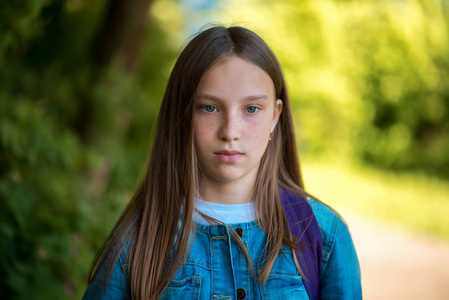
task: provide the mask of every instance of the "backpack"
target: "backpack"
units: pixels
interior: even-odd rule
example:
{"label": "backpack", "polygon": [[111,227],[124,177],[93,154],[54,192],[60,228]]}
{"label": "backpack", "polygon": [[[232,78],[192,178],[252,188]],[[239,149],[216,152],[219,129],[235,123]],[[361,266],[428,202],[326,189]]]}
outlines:
{"label": "backpack", "polygon": [[319,294],[321,267],[320,264],[323,244],[320,230],[317,221],[310,205],[305,198],[293,192],[283,188],[280,188],[281,203],[288,221],[289,227],[293,237],[301,240],[304,244],[300,252],[296,251],[295,253],[298,263],[306,278],[302,281],[311,300],[315,300],[319,299]]}

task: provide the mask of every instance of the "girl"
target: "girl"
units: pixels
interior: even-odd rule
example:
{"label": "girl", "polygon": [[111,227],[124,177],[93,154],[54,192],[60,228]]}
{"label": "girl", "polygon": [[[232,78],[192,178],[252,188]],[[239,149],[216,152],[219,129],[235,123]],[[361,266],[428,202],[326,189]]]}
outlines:
{"label": "girl", "polygon": [[184,49],[173,68],[160,109],[153,144],[145,178],[120,217],[117,223],[93,261],[88,277],[89,285],[83,299],[267,299],[278,297],[285,299],[361,299],[360,272],[357,257],[347,226],[335,212],[322,203],[309,196],[304,190],[296,149],[289,98],[279,62],[264,41],[254,33],[241,27],[214,27],[200,33]]}

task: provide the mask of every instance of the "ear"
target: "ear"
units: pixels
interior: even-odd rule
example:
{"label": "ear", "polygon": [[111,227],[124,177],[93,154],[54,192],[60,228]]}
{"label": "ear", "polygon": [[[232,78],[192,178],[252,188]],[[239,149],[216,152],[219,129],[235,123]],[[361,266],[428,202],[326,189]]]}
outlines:
{"label": "ear", "polygon": [[273,132],[279,119],[280,115],[282,111],[283,103],[281,99],[277,99],[275,103],[274,112],[271,128],[271,132]]}

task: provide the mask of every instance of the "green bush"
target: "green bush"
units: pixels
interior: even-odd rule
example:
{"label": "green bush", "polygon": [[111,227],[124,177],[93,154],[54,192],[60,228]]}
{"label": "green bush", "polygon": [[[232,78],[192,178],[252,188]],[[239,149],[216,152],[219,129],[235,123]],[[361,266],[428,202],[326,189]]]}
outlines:
{"label": "green bush", "polygon": [[399,171],[415,171],[445,178],[449,178],[449,60],[449,19],[447,1],[387,1],[337,1],[327,0],[305,1],[296,0],[277,2],[261,0],[255,1],[261,5],[234,0],[230,0],[224,10],[231,11],[238,9],[244,25],[248,24],[265,38],[275,51],[285,71],[296,119],[301,151],[310,156],[329,156],[333,160],[350,159],[385,169]]}
{"label": "green bush", "polygon": [[[94,255],[114,224],[135,186],[149,147],[151,125],[154,121],[174,52],[167,46],[165,32],[154,22],[150,21],[148,37],[142,48],[144,55],[137,73],[127,73],[121,65],[119,57],[108,66],[100,67],[91,62],[92,42],[107,4],[103,1],[92,3],[73,1],[36,1],[2,2],[0,12],[0,64],[0,227],[1,232],[0,257],[0,271],[3,275],[0,285],[0,295],[8,299],[80,299],[85,289],[88,269]],[[81,128],[89,121],[89,139],[85,138]]]}

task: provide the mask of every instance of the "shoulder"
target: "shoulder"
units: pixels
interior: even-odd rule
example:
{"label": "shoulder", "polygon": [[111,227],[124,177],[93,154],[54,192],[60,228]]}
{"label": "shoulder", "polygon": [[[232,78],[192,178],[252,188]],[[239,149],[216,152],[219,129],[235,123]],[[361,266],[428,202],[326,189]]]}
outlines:
{"label": "shoulder", "polygon": [[347,225],[339,213],[329,206],[319,200],[313,199],[308,199],[302,195],[283,188],[281,188],[281,193],[280,193],[282,202],[287,214],[289,211],[294,210],[303,218],[312,215],[315,217],[320,231],[323,242],[323,259],[325,262],[328,258],[335,242],[337,234],[341,228],[347,229]]}
{"label": "shoulder", "polygon": [[318,200],[314,199],[308,199],[307,201],[312,208],[313,211],[319,221],[317,222],[325,222],[329,220],[335,220],[343,221],[342,217],[340,216],[338,212],[326,204]]}
{"label": "shoulder", "polygon": [[131,237],[125,244],[122,249],[119,255],[118,259],[120,266],[122,270],[125,275],[126,279],[128,279],[129,264],[130,250],[132,243],[133,239]]}
{"label": "shoulder", "polygon": [[83,300],[98,299],[131,299],[128,273],[129,259],[129,255],[131,243],[131,238],[124,245],[117,257],[112,253],[107,254],[94,279],[88,286],[83,296]]}

